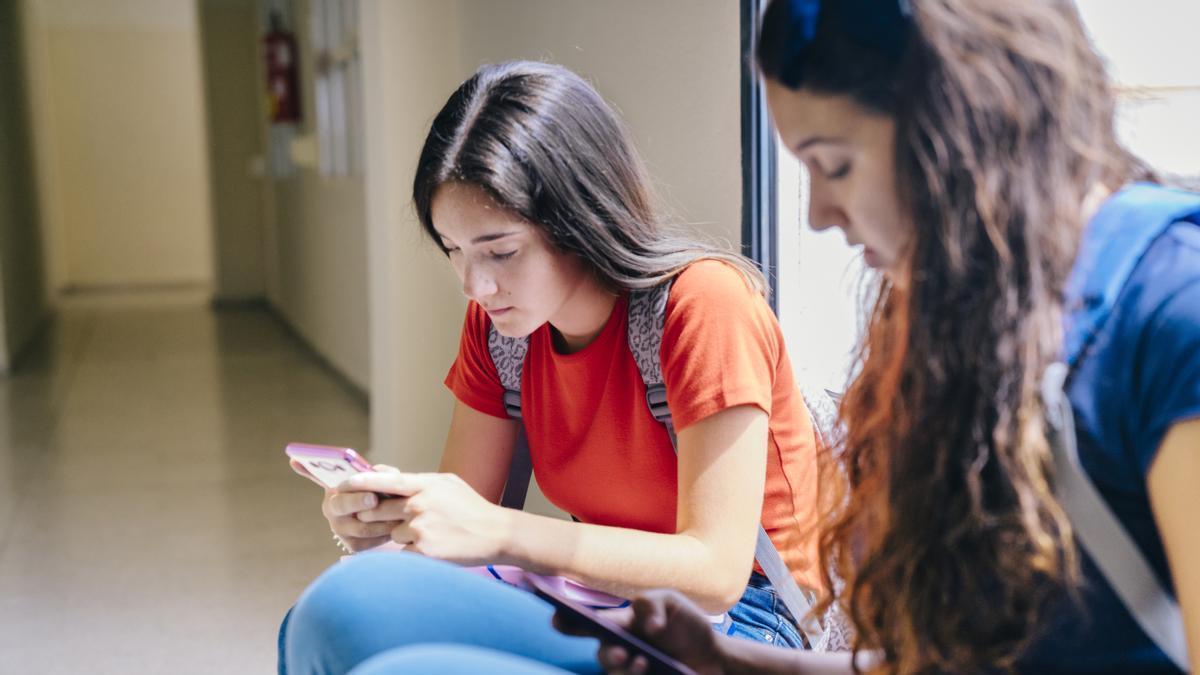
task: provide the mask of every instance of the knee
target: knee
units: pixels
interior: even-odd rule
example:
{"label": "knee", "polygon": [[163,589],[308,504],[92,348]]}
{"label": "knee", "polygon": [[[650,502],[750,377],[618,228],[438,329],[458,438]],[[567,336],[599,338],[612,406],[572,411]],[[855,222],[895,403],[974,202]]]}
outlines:
{"label": "knee", "polygon": [[469,659],[470,663],[463,663],[464,656],[469,653],[471,649],[458,645],[427,644],[404,647],[380,653],[357,666],[350,675],[385,675],[391,673],[439,673],[439,675],[471,674],[478,673],[476,659]]}
{"label": "knee", "polygon": [[329,568],[307,588],[296,603],[286,626],[282,650],[288,674],[347,672],[358,663],[393,644],[390,634],[404,631],[404,622],[422,616],[421,607],[428,608],[428,594],[439,585],[434,578],[442,572],[443,564],[414,555],[389,552],[354,556]]}
{"label": "knee", "polygon": [[502,652],[464,645],[438,644],[426,644],[395,649],[379,654],[356,667],[349,675],[387,675],[397,673],[437,673],[441,675],[476,675],[483,672],[492,675],[561,675],[567,672],[541,663]]}

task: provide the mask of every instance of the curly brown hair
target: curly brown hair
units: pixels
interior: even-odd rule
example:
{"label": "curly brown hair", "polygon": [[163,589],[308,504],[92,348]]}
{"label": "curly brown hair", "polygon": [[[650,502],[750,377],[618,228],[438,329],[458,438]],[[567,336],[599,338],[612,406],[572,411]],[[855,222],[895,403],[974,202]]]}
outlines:
{"label": "curly brown hair", "polygon": [[[845,97],[896,120],[896,188],[915,225],[902,268],[880,282],[859,353],[861,369],[839,405],[846,430],[824,480],[822,555],[846,584],[839,601],[857,629],[855,649],[882,649],[888,673],[933,673],[1012,669],[1052,604],[1077,583],[1076,555],[1069,523],[1052,490],[1051,464],[1038,391],[1042,371],[1060,354],[1062,292],[1080,241],[1084,198],[1098,185],[1114,189],[1144,170],[1114,137],[1114,94],[1073,3],[1063,0],[862,0],[825,3],[805,45],[797,45],[798,2],[776,0],[764,15],[758,54],[762,74],[792,88]],[[889,4],[903,42],[899,53],[884,54],[853,33],[847,7]]]}

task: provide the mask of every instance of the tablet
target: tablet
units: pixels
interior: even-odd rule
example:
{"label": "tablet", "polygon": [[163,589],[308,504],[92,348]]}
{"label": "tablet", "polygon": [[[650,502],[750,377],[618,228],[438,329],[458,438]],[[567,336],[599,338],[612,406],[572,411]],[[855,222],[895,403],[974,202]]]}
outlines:
{"label": "tablet", "polygon": [[642,655],[648,662],[648,673],[656,675],[697,675],[694,671],[684,664],[667,655],[595,611],[562,596],[545,580],[534,574],[527,574],[525,579],[535,594],[550,603],[571,622],[584,626],[604,643],[622,645],[633,656]]}

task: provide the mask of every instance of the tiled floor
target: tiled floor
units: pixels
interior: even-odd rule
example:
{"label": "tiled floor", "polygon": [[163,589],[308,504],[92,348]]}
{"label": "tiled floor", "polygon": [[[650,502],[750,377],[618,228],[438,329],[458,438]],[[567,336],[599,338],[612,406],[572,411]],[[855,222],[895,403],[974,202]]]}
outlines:
{"label": "tiled floor", "polygon": [[273,673],[277,622],[301,589],[338,555],[319,512],[320,491],[288,470],[281,450],[289,439],[365,447],[368,419],[362,402],[332,376],[268,314],[259,310],[209,311],[193,299],[142,297],[70,301],[49,333],[8,379],[0,379],[0,673]]}

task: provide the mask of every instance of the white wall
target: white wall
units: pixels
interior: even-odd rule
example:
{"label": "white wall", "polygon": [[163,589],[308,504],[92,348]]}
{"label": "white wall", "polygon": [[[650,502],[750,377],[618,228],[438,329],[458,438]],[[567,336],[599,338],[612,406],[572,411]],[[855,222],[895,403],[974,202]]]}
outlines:
{"label": "white wall", "polygon": [[1135,4],[1106,2],[1102,0],[1080,0],[1079,8],[1098,49],[1107,60],[1111,74],[1119,88],[1118,128],[1122,141],[1157,170],[1171,176],[1189,179],[1200,186],[1200,134],[1196,130],[1200,117],[1200,58],[1196,55],[1195,27],[1200,24],[1200,4],[1194,0],[1144,0]]}
{"label": "white wall", "polygon": [[860,254],[846,243],[844,233],[837,227],[815,233],[808,225],[808,175],[803,166],[780,144],[778,148],[778,270],[777,293],[780,322],[797,380],[805,386],[839,392],[844,391],[854,362],[853,355],[861,330],[865,325],[864,293],[870,288],[873,272],[863,264]]}
{"label": "white wall", "polygon": [[651,4],[634,0],[512,0],[500,3],[483,0],[382,2],[365,2],[362,19],[367,99],[368,177],[368,236],[371,275],[372,439],[376,458],[415,470],[427,470],[437,465],[453,400],[441,383],[455,355],[465,302],[447,264],[433,246],[422,239],[409,200],[413,170],[430,121],[452,91],[482,63],[523,57],[560,62],[588,77],[623,113],[670,209],[705,234],[737,243],[740,238],[739,7],[727,0],[657,0]]}
{"label": "white wall", "polygon": [[41,177],[55,185],[41,189],[52,197],[53,207],[48,211],[54,284],[79,287],[142,284],[208,283],[212,276],[207,170],[195,8],[192,0],[105,0],[101,2],[73,2],[69,0],[33,0],[29,1],[36,124],[44,130],[35,134],[39,160],[47,165]]}

